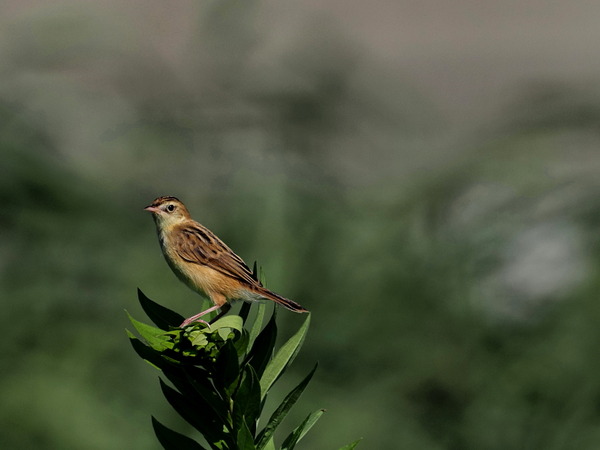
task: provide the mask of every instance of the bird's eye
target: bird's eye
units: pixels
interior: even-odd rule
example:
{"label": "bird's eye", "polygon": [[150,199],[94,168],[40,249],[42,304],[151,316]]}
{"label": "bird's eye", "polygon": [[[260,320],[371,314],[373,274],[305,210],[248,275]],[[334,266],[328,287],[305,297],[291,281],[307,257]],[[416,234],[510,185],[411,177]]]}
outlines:
{"label": "bird's eye", "polygon": [[173,212],[175,209],[175,205],[171,204],[169,204],[166,209],[167,209],[168,212]]}

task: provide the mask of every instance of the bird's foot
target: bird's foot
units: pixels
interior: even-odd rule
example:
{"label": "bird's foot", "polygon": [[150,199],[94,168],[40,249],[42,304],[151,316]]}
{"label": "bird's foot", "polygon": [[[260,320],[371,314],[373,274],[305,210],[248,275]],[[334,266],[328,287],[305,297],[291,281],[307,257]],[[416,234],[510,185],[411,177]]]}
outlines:
{"label": "bird's foot", "polygon": [[191,317],[191,318],[185,320],[185,321],[181,323],[180,328],[184,328],[193,323],[199,322],[204,324],[207,326],[206,327],[210,328],[210,323],[204,320],[200,319]]}
{"label": "bird's foot", "polygon": [[180,326],[180,328],[183,328],[194,322],[199,322],[204,323],[207,327],[211,328],[209,323],[199,318],[219,308],[219,306],[214,306],[210,308],[186,319]]}

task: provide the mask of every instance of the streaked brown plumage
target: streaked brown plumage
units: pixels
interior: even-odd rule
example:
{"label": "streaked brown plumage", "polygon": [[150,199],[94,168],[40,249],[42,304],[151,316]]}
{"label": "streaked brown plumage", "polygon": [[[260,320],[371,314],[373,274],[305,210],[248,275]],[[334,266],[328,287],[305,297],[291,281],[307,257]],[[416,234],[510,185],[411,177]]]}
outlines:
{"label": "streaked brown plumage", "polygon": [[184,204],[175,197],[165,196],[156,199],[145,209],[153,214],[163,255],[174,273],[191,289],[210,298],[214,306],[185,320],[180,327],[184,327],[195,321],[203,321],[199,319],[203,315],[222,307],[230,300],[237,299],[252,301],[267,299],[274,301],[295,312],[308,312],[302,306],[265,288],[240,257],[236,254],[213,233],[201,224],[193,220]]}

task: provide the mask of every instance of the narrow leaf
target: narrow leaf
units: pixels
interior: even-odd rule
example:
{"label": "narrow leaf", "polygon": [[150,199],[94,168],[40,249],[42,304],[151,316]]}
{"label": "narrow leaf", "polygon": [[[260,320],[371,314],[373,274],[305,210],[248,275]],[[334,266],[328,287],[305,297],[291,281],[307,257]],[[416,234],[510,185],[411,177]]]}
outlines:
{"label": "narrow leaf", "polygon": [[274,439],[272,436],[271,438],[263,448],[263,450],[276,450],[276,448],[274,443]]}
{"label": "narrow leaf", "polygon": [[145,324],[136,320],[126,311],[128,318],[142,338],[154,349],[160,351],[173,348],[173,344],[170,340],[169,336],[165,334],[164,330]]}
{"label": "narrow leaf", "polygon": [[249,348],[251,348],[260,331],[262,327],[266,309],[266,305],[263,301],[258,305],[256,317],[254,321],[250,330],[249,343]]}
{"label": "narrow leaf", "polygon": [[238,356],[239,357],[243,357],[246,353],[248,349],[249,339],[249,335],[247,330],[243,329],[241,334],[238,338],[234,340],[234,345],[236,349]]}
{"label": "narrow leaf", "polygon": [[299,385],[290,392],[285,398],[281,404],[272,415],[268,423],[259,435],[259,439],[257,445],[257,449],[263,449],[267,442],[272,436],[276,429],[286,416],[291,408],[299,398],[311,379],[317,369],[317,365],[315,365],[311,372],[301,381]]}
{"label": "narrow leaf", "polygon": [[204,411],[189,402],[183,395],[167,385],[160,379],[160,386],[165,397],[169,403],[182,418],[204,435],[208,442],[217,442],[223,438],[222,433],[223,425],[214,421],[212,416],[206,415]]}
{"label": "narrow leaf", "polygon": [[218,354],[215,366],[216,372],[214,377],[217,387],[221,389],[223,397],[229,397],[231,393],[233,385],[240,375],[239,363],[236,349],[230,339],[221,347],[219,355]]}
{"label": "narrow leaf", "polygon": [[238,431],[237,438],[237,445],[236,450],[256,450],[254,443],[253,436],[249,429],[249,427],[244,420],[241,427]]}
{"label": "narrow leaf", "polygon": [[173,385],[190,403],[194,404],[196,408],[202,409],[204,417],[216,423],[219,422],[231,428],[227,418],[227,404],[219,395],[210,382],[205,372],[193,367],[165,367],[162,372]]}
{"label": "narrow leaf", "polygon": [[152,424],[156,435],[159,441],[165,450],[206,450],[204,447],[192,439],[182,434],[169,429],[152,416]]}
{"label": "narrow leaf", "polygon": [[308,432],[323,414],[325,411],[324,409],[320,409],[308,415],[302,423],[295,429],[290,434],[284,441],[282,445],[281,450],[293,450],[295,446]]}
{"label": "narrow leaf", "polygon": [[340,448],[339,450],[353,450],[360,442],[363,438],[360,438],[355,441]]}
{"label": "narrow leaf", "polygon": [[247,320],[252,304],[248,302],[243,302],[238,315],[241,317],[244,323],[245,324]]}
{"label": "narrow leaf", "polygon": [[260,379],[266,367],[273,355],[273,350],[275,345],[277,333],[277,327],[274,312],[266,326],[257,337],[250,349],[248,356],[249,363],[253,366]]}
{"label": "narrow leaf", "polygon": [[303,342],[310,323],[310,313],[306,320],[296,333],[282,346],[275,356],[269,363],[265,369],[263,374],[261,377],[261,387],[262,397],[264,398],[267,392],[273,384],[294,359],[296,356]]}
{"label": "narrow leaf", "polygon": [[257,377],[252,366],[249,365],[245,368],[243,377],[240,386],[233,399],[233,417],[234,427],[239,429],[244,421],[247,425],[252,435],[254,435],[256,428],[256,424],[261,412],[260,385]]}
{"label": "narrow leaf", "polygon": [[151,300],[138,288],[138,299],[144,311],[156,326],[168,332],[170,328],[177,328],[183,322],[184,317],[177,313]]}
{"label": "narrow leaf", "polygon": [[143,343],[136,337],[132,337],[130,340],[131,345],[139,356],[158,369],[164,369],[167,365],[179,364],[176,360],[170,358],[163,355],[159,352],[153,349],[149,346]]}

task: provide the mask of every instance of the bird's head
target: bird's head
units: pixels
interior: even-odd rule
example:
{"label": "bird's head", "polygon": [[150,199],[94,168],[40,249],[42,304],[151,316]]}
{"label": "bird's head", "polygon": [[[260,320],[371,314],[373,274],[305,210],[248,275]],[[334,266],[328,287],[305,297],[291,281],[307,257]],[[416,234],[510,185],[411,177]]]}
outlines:
{"label": "bird's head", "polygon": [[175,197],[167,196],[163,196],[155,199],[145,210],[151,212],[157,225],[162,228],[172,226],[190,219],[191,217],[186,207],[180,200]]}

